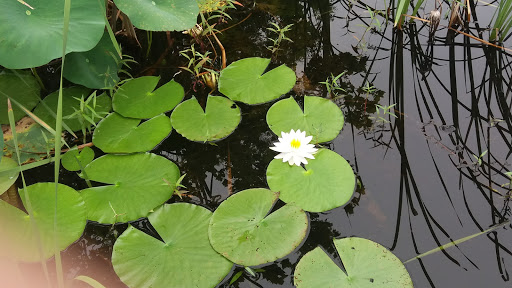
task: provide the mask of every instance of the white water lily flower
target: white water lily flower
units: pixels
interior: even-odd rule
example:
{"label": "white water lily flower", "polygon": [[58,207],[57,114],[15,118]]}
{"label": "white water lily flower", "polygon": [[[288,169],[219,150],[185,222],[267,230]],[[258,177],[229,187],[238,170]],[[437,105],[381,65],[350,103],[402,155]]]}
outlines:
{"label": "white water lily flower", "polygon": [[308,143],[312,140],[312,136],[306,136],[306,132],[298,130],[296,132],[292,129],[289,133],[281,132],[282,137],[277,139],[280,141],[273,144],[276,146],[269,148],[276,151],[281,153],[274,157],[276,159],[281,159],[285,162],[287,162],[291,165],[296,165],[300,167],[301,163],[308,164],[307,158],[314,159],[313,155],[318,149],[314,148],[314,145]]}

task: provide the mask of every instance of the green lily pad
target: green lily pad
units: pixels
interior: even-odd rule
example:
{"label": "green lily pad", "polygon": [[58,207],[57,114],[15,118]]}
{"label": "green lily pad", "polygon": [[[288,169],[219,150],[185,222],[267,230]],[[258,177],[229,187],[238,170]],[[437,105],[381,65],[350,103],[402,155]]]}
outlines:
{"label": "green lily pad", "polygon": [[233,264],[219,254],[211,247],[208,237],[208,226],[212,213],[203,207],[185,203],[177,203],[169,205],[164,205],[148,216],[149,220],[164,242],[156,239],[132,227],[128,228],[117,240],[114,246],[112,261],[114,269],[122,281],[131,288],[168,287],[168,288],[197,287],[205,288],[214,287],[230,272]]}
{"label": "green lily pad", "polygon": [[171,81],[154,90],[159,81],[160,77],[150,76],[146,76],[130,80],[121,86],[116,92],[113,97],[113,107],[115,111],[125,117],[144,119],[151,118],[167,111],[171,110],[183,100],[184,94],[184,89],[178,82]]}
{"label": "green lily pad", "polygon": [[[2,40],[0,47],[0,65],[12,69],[19,69],[40,66],[62,56],[64,9],[64,0],[40,0],[38,1],[25,1],[35,9],[30,8],[17,1],[0,1],[0,18],[3,22],[0,26],[0,33]],[[97,1],[78,0],[71,1],[69,25],[67,40],[66,53],[77,51],[86,51],[92,49],[101,38],[105,27],[104,14],[106,9]]]}
{"label": "green lily pad", "polygon": [[106,184],[105,186],[95,187],[86,189],[81,192],[88,208],[88,219],[102,223],[112,223],[133,221],[146,216],[153,209],[171,198],[177,181],[181,177],[178,167],[172,162],[163,157],[148,153],[141,154],[119,155],[106,155],[96,159],[85,167],[84,171],[90,180]]}
{"label": "green lily pad", "polygon": [[118,74],[120,59],[111,40],[108,33],[105,31],[102,38],[93,49],[83,52],[74,52],[67,55],[65,60],[64,77],[71,82],[95,89],[110,89],[114,87],[119,80]]}
{"label": "green lily pad", "polygon": [[305,164],[305,169],[300,166],[290,165],[280,159],[276,159],[272,160],[267,169],[267,181],[269,186],[272,191],[279,191],[281,200],[287,203],[292,203],[309,212],[324,212],[341,206],[345,204],[351,199],[355,186],[355,176],[351,167],[345,159],[336,153],[327,149],[319,149],[314,155],[315,159],[308,160],[308,164]]}
{"label": "green lily pad", "polygon": [[339,107],[331,101],[325,98],[310,96],[304,96],[304,113],[293,98],[284,99],[272,105],[267,114],[267,122],[270,128],[276,135],[280,136],[282,131],[287,132],[293,129],[295,130],[299,129],[306,132],[313,137],[312,143],[318,143],[330,141],[336,138],[342,129],[344,122],[343,114]]}
{"label": "green lily pad", "polygon": [[[53,135],[44,128],[28,117],[24,117],[17,125],[17,140],[20,151],[20,160],[22,164],[38,161],[48,157],[48,152],[54,148],[55,142]],[[12,134],[4,135],[5,145],[5,156],[12,158],[16,157],[16,153]]]}
{"label": "green lily pad", "polygon": [[377,243],[366,239],[354,237],[340,239],[334,239],[334,244],[343,263],[346,273],[342,271],[322,249],[318,247],[304,255],[297,265],[294,274],[294,285],[299,288],[320,287],[375,288],[413,288],[413,283],[406,269],[400,260],[391,252],[384,247]]}
{"label": "green lily pad", "polygon": [[225,97],[217,96],[208,96],[205,112],[195,97],[183,102],[176,107],[171,116],[172,124],[176,131],[191,141],[199,141],[204,142],[218,140],[229,136],[237,127],[241,119],[239,107],[233,102]]}
{"label": "green lily pad", "polygon": [[[0,74],[0,124],[9,124],[7,109],[7,97],[15,100],[28,110],[32,110],[40,101],[40,87],[35,78],[32,74],[21,71],[16,71],[16,73],[6,73]],[[14,103],[11,103],[13,109],[15,121],[21,120],[20,119],[27,114]]]}
{"label": "green lily pad", "polygon": [[[33,212],[32,218],[35,222],[39,233],[39,238],[34,232],[30,217],[24,212],[14,207],[3,201],[0,201],[0,224],[2,228],[2,233],[0,236],[0,256],[17,259],[21,261],[34,262],[39,260],[38,238],[40,241],[42,250],[42,258],[46,259],[52,256],[54,251],[54,226],[55,192],[55,183],[38,183],[27,187]],[[62,184],[58,184],[57,209],[57,223],[58,249],[62,251],[81,236],[86,224],[86,210],[84,202],[79,193],[70,187]],[[19,193],[26,208],[27,204],[24,190],[20,188]]]}
{"label": "green lily pad", "polygon": [[143,30],[156,31],[180,31],[190,29],[196,24],[199,11],[198,3],[192,0],[155,0],[151,1],[125,0],[114,0],[117,7],[129,17],[134,26]]}
{"label": "green lily pad", "polygon": [[[90,89],[79,86],[64,88],[62,91],[62,104],[63,122],[73,131],[78,131],[82,129],[82,126],[79,119],[75,117],[68,119],[65,117],[70,117],[76,110],[80,110],[80,98],[88,99],[90,93]],[[52,127],[56,127],[56,115],[59,91],[55,91],[44,98],[38,106],[34,110],[34,114],[37,116],[43,121]],[[104,93],[96,97],[96,106],[93,106],[93,99],[90,100],[89,105],[99,116],[103,116],[111,110],[111,100],[109,96]],[[98,116],[94,117],[92,112],[87,108],[84,109],[85,115],[95,122],[101,120]],[[90,126],[91,124],[84,120],[84,126]]]}
{"label": "green lily pad", "polygon": [[267,189],[259,189],[244,190],[229,197],[226,201],[222,202],[213,215],[210,223],[209,234],[211,244],[215,250],[233,262],[245,266],[254,266],[274,261],[287,255],[300,245],[306,234],[308,227],[308,218],[302,209],[293,205],[286,205],[268,215],[279,196],[278,192],[274,193]]}
{"label": "green lily pad", "polygon": [[65,153],[62,157],[61,162],[63,167],[69,171],[78,171],[84,168],[88,164],[93,161],[94,157],[94,152],[91,148],[86,146],[80,151],[75,148]]}
{"label": "green lily pad", "polygon": [[270,62],[270,59],[260,58],[255,57],[253,58],[248,58],[236,61],[232,63],[221,72],[219,80],[219,91],[231,99],[249,104],[259,104],[271,101],[280,97],[291,90],[295,84],[296,80],[295,72],[286,66],[282,65],[265,73],[265,71]]}
{"label": "green lily pad", "polygon": [[[19,171],[13,171],[4,175],[0,175],[0,195],[7,191],[17,179],[19,175]],[[0,172],[14,168],[18,166],[17,162],[7,157],[1,157],[0,168]]]}
{"label": "green lily pad", "polygon": [[114,112],[109,115],[98,124],[94,132],[92,140],[95,145],[106,153],[126,153],[143,152],[151,150],[170,134],[172,130],[170,119],[163,114],[159,115],[140,124],[141,120],[132,118],[126,118]]}

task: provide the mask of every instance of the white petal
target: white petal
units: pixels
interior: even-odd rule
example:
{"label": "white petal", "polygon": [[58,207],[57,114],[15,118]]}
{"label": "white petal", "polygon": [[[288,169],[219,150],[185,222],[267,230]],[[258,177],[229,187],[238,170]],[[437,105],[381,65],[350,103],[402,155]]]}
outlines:
{"label": "white petal", "polygon": [[311,141],[313,137],[311,136],[307,136],[307,138],[306,136],[304,140],[305,144],[307,144]]}

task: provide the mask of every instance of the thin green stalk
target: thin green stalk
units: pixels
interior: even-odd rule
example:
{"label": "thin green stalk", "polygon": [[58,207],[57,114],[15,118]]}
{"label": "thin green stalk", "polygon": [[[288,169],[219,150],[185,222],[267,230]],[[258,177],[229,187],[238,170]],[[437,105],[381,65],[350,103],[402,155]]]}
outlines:
{"label": "thin green stalk", "polygon": [[19,148],[17,140],[17,136],[16,132],[14,114],[12,108],[11,102],[8,97],[8,115],[10,127],[12,132],[14,145],[17,158],[18,162],[18,167],[17,167],[20,171],[23,187],[25,202],[24,204],[28,214],[31,227],[33,233],[34,233],[36,241],[37,242],[40,261],[47,281],[48,287],[51,287],[49,274],[45,259],[43,259],[43,251],[42,244],[38,227],[37,228],[37,223],[33,216],[33,210],[25,179],[24,176],[23,169],[21,169],[21,161]]}
{"label": "thin green stalk", "polygon": [[54,158],[52,157],[53,158],[46,159],[28,164],[22,165],[21,165],[18,167],[13,168],[1,171],[0,172],[0,177],[5,176],[3,175],[8,175],[15,170],[18,171],[24,171],[38,167],[54,162]]}
{"label": "thin green stalk", "polygon": [[[64,282],[62,262],[57,235],[58,223],[57,215],[58,199],[58,183],[60,167],[61,147],[61,137],[55,137],[55,170],[54,174],[55,190],[54,219],[54,245],[55,259],[57,278],[59,288],[64,288]],[[59,90],[57,110],[56,125],[55,131],[57,136],[62,134],[62,120],[63,114],[62,110],[63,86],[63,76],[65,64],[65,58],[70,17],[71,0],[64,0],[63,31],[62,59]]]}

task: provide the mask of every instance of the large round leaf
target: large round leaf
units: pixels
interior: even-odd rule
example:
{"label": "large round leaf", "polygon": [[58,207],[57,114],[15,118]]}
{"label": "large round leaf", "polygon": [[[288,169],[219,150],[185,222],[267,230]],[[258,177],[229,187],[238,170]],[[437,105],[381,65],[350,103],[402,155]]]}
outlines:
{"label": "large round leaf", "polygon": [[229,273],[233,264],[219,254],[211,247],[208,237],[208,224],[212,213],[205,208],[195,205],[182,203],[164,205],[148,216],[149,220],[164,242],[156,239],[132,227],[128,228],[116,241],[112,257],[112,262],[114,269],[122,281],[131,288],[167,287],[168,288],[199,287],[203,288],[214,287]]}
{"label": "large round leaf", "polygon": [[[30,9],[19,1],[0,1],[0,34],[2,38],[0,42],[0,65],[13,69],[19,69],[40,66],[45,64],[54,59],[62,56],[64,11],[64,0],[40,0],[36,1],[25,1],[35,9]],[[77,51],[86,51],[92,49],[101,38],[105,27],[104,16],[105,10],[98,1],[82,0],[73,0],[71,4],[69,27],[67,38],[66,53]]]}
{"label": "large round leaf", "polygon": [[[19,174],[19,170],[15,170],[10,172],[5,172],[5,174],[0,174],[0,195],[2,194],[10,188],[13,183],[17,180]],[[18,167],[18,165],[15,161],[10,158],[1,156],[0,169],[0,173],[6,170],[9,170]]]}
{"label": "large round leaf", "polygon": [[219,91],[231,99],[249,104],[258,104],[270,101],[278,98],[292,89],[295,84],[296,80],[295,72],[286,66],[282,65],[270,71],[264,73],[271,60],[267,59],[254,57],[240,60],[232,63],[221,72],[219,80]]}
{"label": "large round leaf", "polygon": [[308,135],[313,136],[312,143],[318,143],[330,141],[337,137],[343,126],[344,122],[343,114],[339,107],[331,101],[325,98],[310,96],[304,96],[304,112],[293,98],[284,99],[272,105],[267,114],[267,122],[270,128],[275,134],[280,136],[282,132],[288,132],[293,129],[296,130],[306,131]]}
{"label": "large round leaf", "polygon": [[171,81],[161,86],[157,90],[153,91],[159,82],[160,77],[150,76],[146,76],[133,79],[122,85],[116,92],[113,97],[113,110],[125,117],[144,119],[151,118],[167,111],[171,110],[183,100],[184,94],[184,89],[178,82]]}
{"label": "large round leaf", "polygon": [[102,223],[128,222],[147,216],[151,210],[165,202],[172,196],[176,183],[180,176],[179,168],[172,162],[163,157],[148,153],[142,154],[120,155],[106,155],[98,158],[85,167],[84,173],[90,180],[106,184],[105,186],[95,187],[82,190],[82,195],[88,208],[88,219]]}
{"label": "large round leaf", "polygon": [[102,89],[110,89],[114,87],[119,80],[118,73],[120,59],[115,49],[109,34],[105,31],[102,38],[93,49],[83,52],[74,52],[67,55],[65,60],[64,77],[71,82],[85,86],[89,88]]}
{"label": "large round leaf", "polygon": [[107,153],[123,153],[144,152],[152,149],[171,133],[172,129],[171,123],[169,118],[163,114],[157,116],[140,124],[141,120],[132,118],[126,118],[114,112],[101,121],[97,126],[94,132],[92,140],[95,146]]}
{"label": "large round leaf", "polygon": [[209,233],[210,241],[215,250],[231,261],[244,266],[254,266],[274,261],[287,255],[297,248],[304,238],[308,228],[308,217],[301,209],[293,205],[286,205],[269,214],[274,204],[278,199],[279,195],[268,190],[261,189],[249,189],[235,194],[222,203],[213,214],[210,224]]}
{"label": "large round leaf", "polygon": [[134,26],[141,29],[152,31],[171,31],[176,30],[178,31],[190,29],[196,24],[199,8],[196,1],[192,0],[115,0],[115,3],[120,10],[127,14]]}
{"label": "large round leaf", "polygon": [[238,125],[241,119],[239,107],[235,103],[224,97],[218,96],[208,96],[205,112],[202,108],[195,97],[183,102],[175,108],[171,116],[172,124],[176,131],[188,139],[194,141],[199,141],[204,142],[218,140],[226,137],[232,133]]}
{"label": "large round leaf", "polygon": [[276,159],[272,160],[267,169],[267,181],[271,191],[280,191],[280,199],[287,203],[293,203],[306,211],[313,212],[323,212],[344,205],[351,199],[355,186],[355,176],[351,167],[346,160],[335,152],[325,149],[320,149],[314,155],[315,159],[308,160],[308,164],[305,165],[305,169],[300,166],[290,165],[280,159]]}
{"label": "large round leaf", "polygon": [[[75,111],[80,110],[80,99],[88,99],[90,93],[90,89],[79,86],[64,88],[62,91],[62,97],[63,105],[62,110],[63,116],[63,122],[73,131],[78,131],[82,129],[82,125],[79,119],[74,115]],[[44,98],[40,104],[35,108],[34,112],[39,118],[52,127],[55,127],[56,123],[56,114],[58,101],[59,91],[55,91]],[[84,113],[87,117],[97,123],[101,119],[98,116],[102,117],[111,110],[111,100],[109,96],[104,93],[102,95],[96,96],[96,106],[94,106],[93,99],[89,100],[88,106],[96,112],[97,116],[94,116],[90,109],[86,107],[84,109]],[[92,125],[86,120],[84,120],[84,125],[88,126]]]}
{"label": "large round leaf", "polygon": [[[0,124],[9,124],[7,109],[7,97],[8,97],[16,101],[28,110],[32,110],[40,101],[40,95],[39,97],[40,88],[35,78],[30,73],[26,73],[22,71],[18,71],[15,73],[6,73],[0,74]],[[12,105],[15,120],[17,121],[27,114],[13,102]]]}
{"label": "large round leaf", "polygon": [[[0,235],[0,254],[9,258],[13,257],[22,261],[38,261],[40,256],[39,251],[39,245],[41,245],[43,259],[51,257],[54,251],[54,220],[55,198],[55,183],[38,183],[33,185],[26,187],[30,200],[33,211],[32,219],[24,212],[10,205],[3,201],[0,201],[0,224],[2,228],[2,232]],[[63,250],[81,236],[86,224],[86,209],[83,200],[78,192],[71,188],[62,184],[58,184],[57,199],[57,246],[59,250]],[[27,206],[27,202],[25,198],[25,192],[22,188],[19,192],[25,208]],[[35,234],[33,228],[37,229],[39,235]],[[32,226],[31,220],[34,220],[36,226]]]}
{"label": "large round leaf", "polygon": [[377,243],[363,238],[351,237],[352,238],[335,239],[334,244],[343,263],[346,273],[342,271],[322,249],[318,247],[304,255],[296,267],[294,275],[294,283],[296,287],[302,288],[319,287],[317,288],[330,287],[363,288],[413,288],[413,283],[406,269],[400,260],[392,253],[384,247]]}

